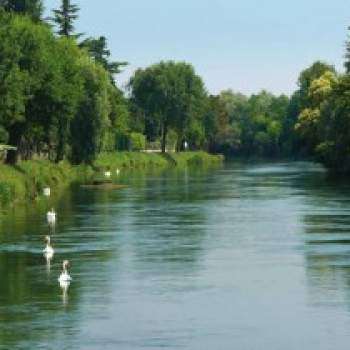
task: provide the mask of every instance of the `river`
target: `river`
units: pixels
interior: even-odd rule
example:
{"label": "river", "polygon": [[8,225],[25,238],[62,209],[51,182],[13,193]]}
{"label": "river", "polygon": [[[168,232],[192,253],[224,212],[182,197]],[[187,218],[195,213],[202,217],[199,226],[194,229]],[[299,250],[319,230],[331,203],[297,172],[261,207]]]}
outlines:
{"label": "river", "polygon": [[[0,349],[84,349],[167,349],[312,350],[349,349],[350,339],[350,182],[330,178],[320,166],[304,162],[268,162],[236,163],[232,162],[221,168],[201,170],[197,169],[121,173],[118,182],[129,185],[125,189],[113,191],[90,190],[74,186],[56,199],[42,200],[26,206],[19,206],[0,217]],[[43,256],[44,236],[50,232],[45,220],[45,212],[54,205],[59,216],[52,238],[56,253],[49,266]],[[62,291],[57,280],[63,259],[70,259],[73,280],[67,292]]]}

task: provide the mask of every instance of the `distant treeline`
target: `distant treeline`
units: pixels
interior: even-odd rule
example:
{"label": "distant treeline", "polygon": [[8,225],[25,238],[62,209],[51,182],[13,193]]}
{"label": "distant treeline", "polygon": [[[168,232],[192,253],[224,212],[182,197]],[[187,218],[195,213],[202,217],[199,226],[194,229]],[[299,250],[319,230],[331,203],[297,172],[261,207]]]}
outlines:
{"label": "distant treeline", "polygon": [[60,8],[54,10],[50,18],[43,18],[44,3],[40,0],[0,0],[0,144],[8,144],[17,147],[17,152],[8,152],[7,163],[15,163],[18,158],[30,159],[34,156],[46,157],[55,161],[67,159],[74,163],[92,163],[99,153],[120,150],[139,150],[149,147],[163,150],[183,150],[186,145],[192,150],[205,150],[234,156],[303,157],[317,158],[327,166],[339,170],[350,171],[350,42],[347,43],[345,74],[338,74],[333,66],[318,61],[300,73],[298,81],[298,90],[290,97],[284,95],[276,96],[266,91],[248,96],[228,90],[216,95],[209,95],[201,78],[190,64],[183,62],[165,61],[136,71],[128,84],[126,95],[117,85],[117,75],[128,62],[113,62],[105,37],[91,38],[84,34],[75,32],[74,23],[79,13],[79,7],[68,0],[62,0]]}

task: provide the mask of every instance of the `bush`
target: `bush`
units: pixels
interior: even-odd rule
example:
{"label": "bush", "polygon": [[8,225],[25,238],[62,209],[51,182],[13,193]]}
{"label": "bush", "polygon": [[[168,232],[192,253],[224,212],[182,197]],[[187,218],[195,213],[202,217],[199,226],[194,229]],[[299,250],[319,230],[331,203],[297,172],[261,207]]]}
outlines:
{"label": "bush", "polygon": [[115,149],[118,151],[125,151],[129,150],[129,135],[126,133],[117,133],[115,136]]}
{"label": "bush", "polygon": [[14,188],[13,184],[12,184],[5,182],[0,182],[0,204],[3,206],[9,203],[13,200],[15,191]]}
{"label": "bush", "polygon": [[133,132],[130,135],[130,150],[133,151],[140,151],[145,149],[145,145],[146,143],[144,134]]}

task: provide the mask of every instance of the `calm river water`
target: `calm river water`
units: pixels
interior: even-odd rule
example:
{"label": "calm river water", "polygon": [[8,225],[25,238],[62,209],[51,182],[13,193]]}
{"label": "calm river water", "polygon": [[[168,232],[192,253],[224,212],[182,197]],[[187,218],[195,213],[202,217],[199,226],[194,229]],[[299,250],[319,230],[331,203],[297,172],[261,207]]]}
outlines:
{"label": "calm river water", "polygon": [[[44,201],[18,208],[0,217],[0,349],[126,349],[164,349],[314,350],[349,350],[350,340],[350,182],[331,179],[319,166],[309,163],[231,163],[220,169],[204,170],[183,170],[148,173],[135,172],[121,175],[118,181],[129,185],[127,189],[109,192],[72,188],[57,200]],[[49,267],[42,255],[43,238],[49,231],[45,218],[46,210],[53,205],[58,211],[58,222],[52,237],[56,253]],[[70,259],[73,281],[67,293],[63,293],[57,281],[63,259]]]}

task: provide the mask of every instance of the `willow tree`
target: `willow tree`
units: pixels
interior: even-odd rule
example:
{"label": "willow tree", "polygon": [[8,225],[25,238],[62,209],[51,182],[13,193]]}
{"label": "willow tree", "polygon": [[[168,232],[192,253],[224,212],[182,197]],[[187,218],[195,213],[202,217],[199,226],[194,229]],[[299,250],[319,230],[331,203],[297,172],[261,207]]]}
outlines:
{"label": "willow tree", "polygon": [[82,95],[77,112],[71,124],[71,138],[70,143],[72,148],[71,159],[74,163],[92,163],[98,153],[102,151],[108,142],[108,131],[111,124],[109,117],[111,112],[109,90],[111,83],[107,73],[103,68],[86,57],[83,57],[80,63],[80,71],[83,78]]}
{"label": "willow tree", "polygon": [[139,108],[143,110],[145,116],[148,120],[159,124],[161,137],[161,149],[164,153],[166,149],[167,134],[172,127],[177,133],[180,144],[185,133],[192,121],[201,115],[202,109],[206,96],[206,91],[202,79],[195,72],[193,67],[189,64],[182,62],[178,62],[168,61],[155,64],[145,69],[138,69],[130,80],[131,98],[134,104]]}

